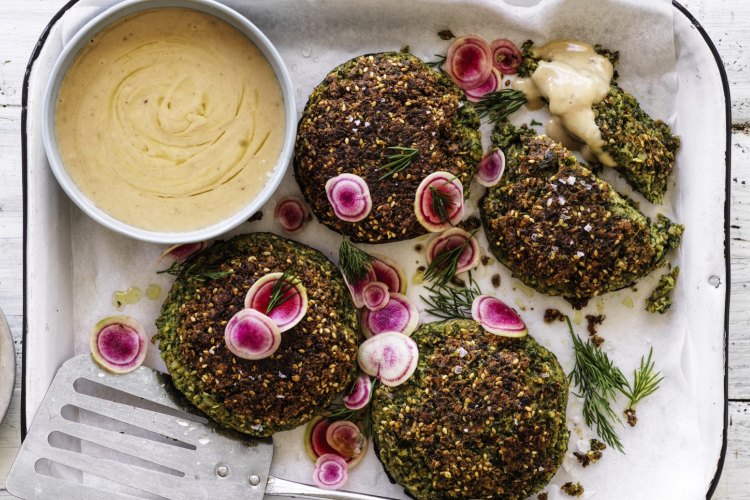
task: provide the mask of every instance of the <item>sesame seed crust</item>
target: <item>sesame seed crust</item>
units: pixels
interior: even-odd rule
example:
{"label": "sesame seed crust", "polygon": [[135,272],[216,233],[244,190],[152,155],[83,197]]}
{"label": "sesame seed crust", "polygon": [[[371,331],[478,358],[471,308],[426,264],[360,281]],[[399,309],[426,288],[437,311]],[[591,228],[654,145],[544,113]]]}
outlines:
{"label": "sesame seed crust", "polygon": [[420,358],[416,372],[406,383],[394,388],[378,386],[372,401],[373,434],[377,453],[390,476],[417,499],[451,499],[484,498],[523,499],[544,487],[552,477],[563,459],[569,436],[565,418],[568,390],[567,378],[554,355],[536,342],[532,337],[510,338],[488,334],[472,320],[450,320],[422,325],[412,336],[419,346]]}
{"label": "sesame seed crust", "polygon": [[[156,323],[161,352],[177,388],[202,411],[222,425],[255,436],[268,436],[276,432],[290,429],[307,422],[329,405],[341,394],[356,375],[357,331],[356,313],[348,291],[336,267],[320,252],[304,245],[269,233],[256,233],[239,236],[216,244],[190,261],[193,270],[232,271],[229,275],[204,280],[184,273],[177,278],[164,304]],[[227,349],[224,339],[224,328],[229,319],[243,307],[247,291],[256,280],[271,272],[282,272],[291,266],[308,293],[308,311],[297,326],[283,333],[280,348],[270,357],[255,361],[238,358]]]}
{"label": "sesame seed crust", "polygon": [[[416,57],[405,53],[390,52],[359,56],[335,68],[311,94],[299,124],[294,159],[295,176],[305,197],[313,212],[322,223],[357,242],[379,243],[409,239],[427,232],[416,219],[413,206],[416,190],[423,178],[435,171],[448,171],[460,178],[466,192],[482,155],[479,119],[473,108],[447,75],[432,70]],[[356,223],[341,221],[334,213],[325,193],[325,182],[342,173],[356,174],[366,180],[372,197],[373,207],[368,217]],[[391,161],[385,157],[394,153],[387,148],[397,146],[416,148],[420,152],[406,169],[380,179],[387,171],[381,167]]]}

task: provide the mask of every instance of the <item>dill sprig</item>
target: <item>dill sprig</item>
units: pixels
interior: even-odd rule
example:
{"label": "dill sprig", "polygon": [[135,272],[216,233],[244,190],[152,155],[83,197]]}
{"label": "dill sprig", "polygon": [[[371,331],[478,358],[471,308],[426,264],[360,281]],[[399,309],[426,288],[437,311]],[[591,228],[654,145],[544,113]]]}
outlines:
{"label": "dill sprig", "polygon": [[179,278],[192,278],[201,281],[212,280],[231,275],[234,271],[232,269],[224,271],[220,271],[215,268],[210,268],[199,271],[196,267],[195,263],[190,264],[190,259],[183,262],[173,262],[169,268],[159,271],[157,271],[157,274],[169,274]]}
{"label": "dill sprig", "polygon": [[[432,198],[432,209],[434,213],[438,215],[439,223],[443,223],[449,220],[449,211],[455,204],[450,194],[444,191],[439,187],[429,186]],[[444,185],[450,184],[447,181]]]}
{"label": "dill sprig", "polygon": [[444,251],[435,256],[428,266],[424,273],[425,280],[434,282],[438,286],[447,284],[455,275],[458,263],[463,252],[467,247],[474,236],[473,232],[461,245],[446,251]]}
{"label": "dill sprig", "polygon": [[622,392],[629,399],[628,409],[633,409],[642,400],[656,391],[664,377],[657,371],[655,371],[655,366],[652,358],[653,348],[650,348],[647,358],[643,357],[641,359],[640,367],[633,372],[633,383],[626,382],[626,389]]}
{"label": "dill sprig", "polygon": [[569,377],[577,389],[576,396],[583,399],[583,414],[586,424],[595,430],[597,434],[604,442],[623,453],[623,446],[615,428],[615,423],[623,423],[611,406],[611,402],[616,398],[618,392],[622,392],[627,385],[627,381],[622,373],[614,364],[607,355],[588,340],[584,341],[574,333],[570,319],[566,316],[565,318],[572,338],[575,356],[575,366]]}
{"label": "dill sprig", "polygon": [[382,166],[380,168],[386,171],[378,180],[382,180],[407,168],[417,156],[419,153],[419,149],[400,146],[393,146],[386,148],[395,152],[385,157],[389,162]]}
{"label": "dill sprig", "polygon": [[471,310],[474,299],[483,293],[469,272],[468,286],[462,287],[456,287],[446,283],[441,285],[433,284],[425,287],[430,293],[427,297],[419,296],[427,305],[426,312],[442,319],[452,319],[471,318]]}
{"label": "dill sprig", "polygon": [[[280,306],[292,298],[299,293],[296,287],[300,282],[299,278],[293,274],[294,272],[294,268],[289,266],[273,284],[268,304],[266,309],[265,314],[269,314],[274,309]],[[292,291],[292,293],[287,292]]]}
{"label": "dill sprig", "polygon": [[339,251],[339,267],[342,273],[349,283],[353,285],[358,281],[366,276],[371,270],[371,264],[373,257],[355,246],[347,239],[343,239]]}
{"label": "dill sprig", "polygon": [[434,56],[438,58],[436,61],[425,61],[425,64],[430,68],[442,71],[443,69],[443,65],[445,64],[446,60],[446,55],[434,54]]}
{"label": "dill sprig", "polygon": [[522,91],[511,89],[504,89],[488,94],[473,105],[481,118],[488,118],[489,121],[496,124],[501,122],[527,102],[525,95]]}

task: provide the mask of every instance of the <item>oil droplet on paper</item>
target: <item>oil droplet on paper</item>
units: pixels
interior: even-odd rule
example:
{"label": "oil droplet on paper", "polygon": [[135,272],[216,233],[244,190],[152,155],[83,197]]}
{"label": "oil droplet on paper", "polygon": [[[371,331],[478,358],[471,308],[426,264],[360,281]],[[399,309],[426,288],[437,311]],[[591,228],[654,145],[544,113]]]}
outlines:
{"label": "oil droplet on paper", "polygon": [[150,300],[155,300],[159,299],[162,293],[161,285],[156,284],[152,283],[147,287],[146,292],[146,297]]}
{"label": "oil droplet on paper", "polygon": [[632,308],[634,307],[633,300],[633,298],[629,296],[623,299],[622,303],[625,307]]}
{"label": "oil droplet on paper", "polygon": [[577,310],[575,313],[574,318],[574,322],[576,325],[580,325],[583,320],[583,314],[581,310]]}
{"label": "oil droplet on paper", "polygon": [[303,48],[301,53],[304,58],[309,58],[311,55],[312,51],[310,46],[308,45],[304,47]]}
{"label": "oil droplet on paper", "polygon": [[125,305],[130,305],[135,304],[140,301],[143,297],[143,291],[139,287],[133,286],[123,291],[115,291],[113,294],[112,302],[114,306],[118,309]]}

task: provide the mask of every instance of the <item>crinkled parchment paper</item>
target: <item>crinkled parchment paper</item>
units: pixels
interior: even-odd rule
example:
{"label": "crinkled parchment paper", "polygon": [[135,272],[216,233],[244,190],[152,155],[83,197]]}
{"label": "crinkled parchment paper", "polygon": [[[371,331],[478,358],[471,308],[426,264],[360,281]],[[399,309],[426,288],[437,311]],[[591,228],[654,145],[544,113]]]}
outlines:
{"label": "crinkled parchment paper", "polygon": [[[479,34],[490,40],[503,36],[520,44],[529,38],[538,43],[569,36],[620,51],[620,84],[636,96],[650,114],[677,126],[674,100],[676,85],[672,8],[670,0],[543,0],[530,8],[525,1],[430,1],[268,0],[252,2],[229,0],[228,4],[248,16],[278,46],[296,86],[297,107],[300,113],[311,90],[333,67],[358,54],[409,47],[414,54],[427,60],[445,52],[449,43],[438,39],[436,32],[448,28],[458,35]],[[658,271],[631,288],[593,300],[582,313],[575,313],[565,301],[529,291],[495,261],[476,272],[481,287],[520,309],[532,335],[555,353],[567,372],[573,367],[570,338],[562,322],[548,325],[541,320],[545,308],[555,307],[571,315],[579,335],[586,336],[584,314],[606,314],[606,321],[599,329],[606,351],[628,375],[652,345],[656,364],[665,376],[661,390],[638,406],[639,425],[618,427],[625,449],[625,455],[609,448],[600,462],[583,469],[571,454],[596,434],[582,422],[580,400],[571,394],[568,412],[571,440],[564,464],[546,489],[550,499],[565,498],[558,487],[568,481],[581,481],[586,491],[584,498],[625,499],[705,498],[705,484],[706,457],[701,447],[696,404],[685,347],[688,326],[680,311],[688,307],[683,284],[677,287],[674,310],[662,316],[645,313],[644,300],[658,280]],[[73,207],[74,321],[77,353],[88,352],[89,331],[100,318],[117,313],[135,316],[154,334],[154,322],[172,278],[154,273],[165,266],[156,262],[164,247],[134,241],[105,230]],[[309,483],[313,466],[303,449],[302,428],[275,435],[276,451],[272,473],[277,476]],[[390,483],[370,448],[367,458],[350,473],[347,489],[406,499],[401,488]],[[314,221],[294,238],[321,250],[334,260],[341,237]],[[83,0],[67,15],[57,35],[66,39],[87,20],[115,2]],[[279,231],[272,218],[274,202],[282,196],[300,193],[289,169],[281,187],[263,210],[263,220],[245,224],[232,234],[260,230]],[[377,246],[377,252],[391,255],[401,263],[410,279],[425,258],[413,249],[422,239]],[[153,282],[164,289],[158,300],[145,299],[117,310],[112,304],[112,292],[136,286],[144,290]],[[646,214],[664,213],[680,222],[679,186],[671,185],[664,205],[656,208],[635,194]],[[604,175],[625,193],[633,193],[612,170]],[[421,307],[421,287],[411,284],[407,295]],[[155,346],[150,351],[147,364],[164,369]],[[483,189],[475,184],[468,214],[476,213],[476,199]],[[690,249],[684,246],[671,260],[679,265]],[[501,275],[501,286],[495,290],[489,282],[492,274]],[[689,282],[691,270],[683,268],[681,283]],[[521,112],[513,121],[535,117]],[[620,412],[626,404],[620,399],[614,406]],[[483,233],[479,240],[487,248]]]}

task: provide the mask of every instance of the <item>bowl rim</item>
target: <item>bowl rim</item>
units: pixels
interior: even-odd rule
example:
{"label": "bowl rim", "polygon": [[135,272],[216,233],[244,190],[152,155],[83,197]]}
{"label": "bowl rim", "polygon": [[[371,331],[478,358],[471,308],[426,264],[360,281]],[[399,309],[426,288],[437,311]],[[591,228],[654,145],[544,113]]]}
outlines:
{"label": "bowl rim", "polygon": [[[233,229],[246,221],[266,203],[278,188],[291,162],[295,143],[297,122],[295,98],[291,78],[279,52],[265,34],[246,17],[235,10],[215,0],[125,0],[105,10],[84,24],[64,46],[54,65],[46,86],[42,106],[42,138],[48,162],[55,177],[65,193],[84,213],[106,228],[141,241],[168,244],[186,243],[211,239]],[[202,228],[184,231],[159,231],[145,229],[119,220],[97,206],[75,183],[65,167],[56,141],[55,118],[57,97],[63,78],[89,38],[105,29],[119,20],[142,11],[172,7],[191,9],[214,16],[236,28],[255,45],[271,66],[282,92],[285,122],[283,143],[275,166],[265,185],[253,199],[239,211],[217,222]]]}

